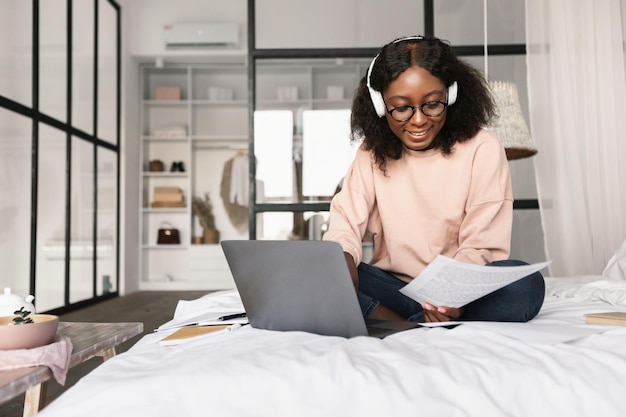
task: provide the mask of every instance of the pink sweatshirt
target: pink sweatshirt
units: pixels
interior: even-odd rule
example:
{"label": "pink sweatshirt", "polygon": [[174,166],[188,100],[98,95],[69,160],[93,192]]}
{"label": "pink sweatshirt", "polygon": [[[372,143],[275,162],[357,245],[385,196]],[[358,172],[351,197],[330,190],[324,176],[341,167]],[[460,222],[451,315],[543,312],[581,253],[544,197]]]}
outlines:
{"label": "pink sweatshirt", "polygon": [[452,154],[444,156],[440,150],[406,151],[402,159],[388,161],[386,176],[377,168],[369,151],[359,150],[345,177],[342,190],[331,201],[329,229],[322,239],[340,242],[345,252],[350,253],[358,266],[362,259],[362,240],[368,231],[374,235],[374,252],[370,264],[393,273],[400,279],[407,282],[416,276],[439,254],[461,261],[483,265],[489,262],[508,258],[510,247],[513,199],[509,168],[504,149],[498,140],[487,131],[481,131],[472,140],[455,144]]}

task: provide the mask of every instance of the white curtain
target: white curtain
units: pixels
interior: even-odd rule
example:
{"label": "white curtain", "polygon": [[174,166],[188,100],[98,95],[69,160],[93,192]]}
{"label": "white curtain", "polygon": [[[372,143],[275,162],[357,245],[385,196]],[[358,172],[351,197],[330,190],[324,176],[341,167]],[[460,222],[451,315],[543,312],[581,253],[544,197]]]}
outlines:
{"label": "white curtain", "polygon": [[563,276],[593,274],[599,275],[608,261],[626,237],[626,82],[624,52],[623,12],[625,0],[526,0],[527,65],[531,130],[539,151],[534,159],[547,255],[553,262],[550,268],[550,276]]}

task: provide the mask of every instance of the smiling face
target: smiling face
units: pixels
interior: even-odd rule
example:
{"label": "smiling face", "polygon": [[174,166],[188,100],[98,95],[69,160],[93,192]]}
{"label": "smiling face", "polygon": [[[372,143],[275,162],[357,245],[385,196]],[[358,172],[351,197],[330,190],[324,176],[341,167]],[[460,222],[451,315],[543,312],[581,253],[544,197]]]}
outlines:
{"label": "smiling face", "polygon": [[415,151],[422,151],[436,147],[435,141],[445,122],[447,110],[440,115],[435,117],[426,116],[418,107],[425,103],[435,101],[447,102],[446,89],[444,83],[428,71],[420,67],[415,66],[409,68],[399,75],[397,79],[391,82],[384,94],[384,100],[388,111],[401,106],[415,106],[415,112],[409,120],[402,122],[394,120],[388,112],[386,118],[391,130],[401,141],[406,148]]}

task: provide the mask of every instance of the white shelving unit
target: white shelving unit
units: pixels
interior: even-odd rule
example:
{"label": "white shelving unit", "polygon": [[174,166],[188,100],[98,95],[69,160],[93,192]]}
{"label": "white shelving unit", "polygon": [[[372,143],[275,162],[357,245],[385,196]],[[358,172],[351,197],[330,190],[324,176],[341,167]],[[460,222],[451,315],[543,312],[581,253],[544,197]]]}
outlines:
{"label": "white shelving unit", "polygon": [[[301,59],[277,59],[273,60],[267,59],[258,61],[257,68],[257,110],[275,110],[288,109],[294,111],[294,126],[299,127],[301,122],[299,110],[318,110],[347,109],[351,107],[353,93],[367,69],[368,62],[361,59],[340,60],[326,59],[305,60]],[[280,89],[287,87],[295,87],[298,97],[294,99],[280,97]]]}
{"label": "white shelving unit", "polygon": [[[203,233],[191,209],[191,199],[195,196],[203,197],[207,192],[212,202],[220,239],[248,239],[248,231],[234,227],[230,222],[220,195],[224,163],[248,147],[248,77],[246,64],[173,64],[158,68],[152,65],[140,65],[141,105],[141,157],[140,178],[141,188],[140,239],[141,245],[140,290],[173,290],[204,289],[209,290],[233,288],[234,284],[220,246],[216,244],[195,244],[193,239]],[[276,60],[260,63],[257,68],[256,110],[291,110],[294,118],[294,149],[302,145],[302,110],[350,109],[353,92],[367,68],[368,63],[358,59],[344,62],[326,59],[313,60]],[[151,208],[155,186],[178,187],[183,191],[185,206],[181,208]],[[166,225],[179,229],[181,244],[157,244],[158,229]],[[181,93],[180,100],[155,100],[155,90],[158,86],[179,88]],[[164,165],[164,172],[149,172],[149,162],[160,159]],[[172,162],[182,161],[185,172],[170,172]]]}
{"label": "white shelving unit", "polygon": [[[146,65],[141,67],[141,170],[140,175],[141,187],[140,240],[141,244],[140,289],[145,290],[226,289],[235,286],[219,245],[194,243],[194,237],[202,237],[202,229],[193,214],[191,203],[194,196],[204,197],[208,193],[214,208],[214,214],[223,238],[245,238],[245,235],[229,229],[224,215],[219,196],[223,164],[239,150],[247,150],[247,68],[241,64],[229,64],[191,65],[175,64],[160,68]],[[185,207],[166,208],[152,207],[155,187],[176,187],[182,190]],[[180,244],[157,244],[158,229],[168,226],[179,230]],[[181,93],[180,100],[155,100],[156,87],[177,87]],[[150,160],[163,162],[164,170],[159,172],[149,171]],[[182,162],[184,172],[172,171],[173,162]]]}

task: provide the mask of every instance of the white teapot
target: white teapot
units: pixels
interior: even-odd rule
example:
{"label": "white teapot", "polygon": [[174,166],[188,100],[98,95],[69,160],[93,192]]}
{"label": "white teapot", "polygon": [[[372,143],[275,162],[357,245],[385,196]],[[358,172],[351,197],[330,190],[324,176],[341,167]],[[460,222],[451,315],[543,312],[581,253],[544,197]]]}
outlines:
{"label": "white teapot", "polygon": [[11,293],[11,288],[5,287],[4,290],[4,294],[0,295],[0,316],[11,316],[15,314],[13,313],[23,307],[24,310],[35,314],[35,308],[32,302],[35,297],[30,295],[24,298],[16,294]]}

